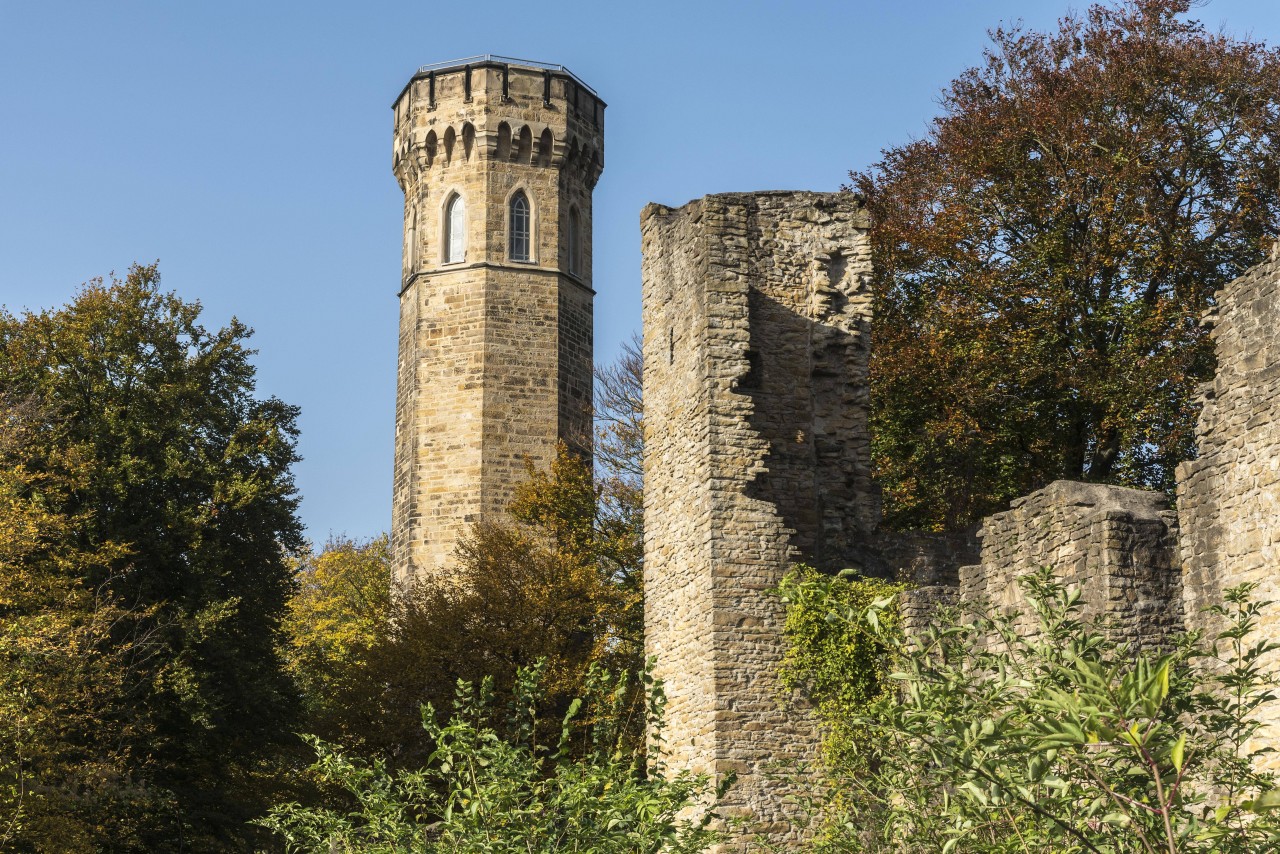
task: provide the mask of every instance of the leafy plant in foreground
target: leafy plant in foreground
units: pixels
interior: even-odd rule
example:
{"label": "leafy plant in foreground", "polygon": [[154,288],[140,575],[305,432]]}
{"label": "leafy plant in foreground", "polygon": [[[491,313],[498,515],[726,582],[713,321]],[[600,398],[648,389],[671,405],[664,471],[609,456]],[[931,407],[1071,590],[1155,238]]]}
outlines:
{"label": "leafy plant in foreground", "polygon": [[[859,731],[860,762],[837,771],[820,851],[1041,852],[1098,854],[1274,851],[1280,843],[1280,827],[1270,809],[1278,800],[1273,776],[1255,769],[1261,751],[1252,746],[1258,707],[1274,698],[1260,663],[1277,645],[1253,641],[1261,606],[1250,600],[1251,586],[1232,588],[1216,612],[1224,628],[1209,641],[1192,634],[1166,650],[1138,649],[1112,641],[1080,612],[1080,593],[1066,589],[1046,570],[1022,579],[1040,626],[1036,633],[1018,632],[1016,615],[990,613],[942,615],[932,630],[906,639],[880,613],[893,606],[882,599],[857,612],[832,609],[832,620],[869,620],[893,654],[896,689],[872,703],[869,711],[843,722]],[[818,595],[827,581],[816,579],[808,595]]]}
{"label": "leafy plant in foreground", "polygon": [[425,852],[507,854],[538,852],[667,852],[691,854],[705,850],[720,837],[709,825],[715,814],[703,809],[700,819],[682,817],[695,805],[708,801],[707,779],[686,773],[668,777],[659,757],[633,744],[630,716],[642,715],[655,732],[660,732],[664,700],[660,687],[643,673],[646,702],[638,709],[630,680],[593,667],[581,698],[570,705],[555,743],[539,743],[543,664],[519,671],[510,712],[504,721],[495,716],[492,684],[459,682],[451,720],[440,725],[431,706],[424,708],[423,725],[436,748],[425,768],[391,773],[381,761],[368,764],[350,758],[337,747],[312,738],[318,757],[313,769],[324,782],[344,789],[356,804],[352,810],[310,809],[294,804],[277,807],[260,823],[280,835],[290,852],[359,852],[363,854]]}

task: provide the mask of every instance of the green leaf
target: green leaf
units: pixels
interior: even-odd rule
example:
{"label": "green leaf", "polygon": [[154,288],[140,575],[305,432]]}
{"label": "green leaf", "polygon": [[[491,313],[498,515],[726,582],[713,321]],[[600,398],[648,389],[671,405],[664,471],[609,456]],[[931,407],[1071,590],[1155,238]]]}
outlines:
{"label": "green leaf", "polygon": [[1259,814],[1271,811],[1280,808],[1280,789],[1272,789],[1262,793],[1256,798],[1248,803],[1247,808],[1251,811]]}

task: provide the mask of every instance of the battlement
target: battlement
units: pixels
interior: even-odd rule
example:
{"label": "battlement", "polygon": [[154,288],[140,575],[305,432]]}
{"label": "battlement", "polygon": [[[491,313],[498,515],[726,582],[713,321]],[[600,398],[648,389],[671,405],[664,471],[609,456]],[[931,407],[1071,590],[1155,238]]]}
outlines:
{"label": "battlement", "polygon": [[603,169],[604,101],[582,80],[562,66],[490,55],[424,66],[411,79],[394,102],[395,126],[393,141],[393,170],[403,189],[413,184],[420,174],[432,168],[473,160],[547,167],[578,174],[587,185],[593,188]]}
{"label": "battlement", "polygon": [[593,88],[563,65],[493,54],[483,54],[460,59],[450,60],[421,66],[414,78],[457,71],[464,71],[468,68],[491,66],[540,71],[547,74],[555,74],[567,77],[598,98],[598,94]]}

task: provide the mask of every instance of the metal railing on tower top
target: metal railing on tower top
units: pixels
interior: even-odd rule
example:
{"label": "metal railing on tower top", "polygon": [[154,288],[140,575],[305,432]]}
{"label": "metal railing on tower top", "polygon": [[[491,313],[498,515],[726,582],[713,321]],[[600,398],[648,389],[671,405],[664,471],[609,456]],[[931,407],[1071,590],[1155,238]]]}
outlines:
{"label": "metal railing on tower top", "polygon": [[417,74],[425,74],[435,71],[487,64],[507,65],[561,73],[574,80],[579,86],[598,97],[598,93],[594,89],[566,67],[562,65],[493,54],[485,54],[424,65],[418,69]]}

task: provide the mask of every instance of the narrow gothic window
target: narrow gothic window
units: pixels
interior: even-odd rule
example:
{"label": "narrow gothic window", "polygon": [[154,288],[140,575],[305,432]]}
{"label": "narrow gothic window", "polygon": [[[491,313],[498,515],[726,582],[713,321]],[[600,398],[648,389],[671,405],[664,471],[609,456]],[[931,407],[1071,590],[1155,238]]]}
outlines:
{"label": "narrow gothic window", "polygon": [[578,214],[576,209],[571,208],[569,213],[568,228],[568,271],[576,276],[580,271],[580,243]]}
{"label": "narrow gothic window", "polygon": [[407,219],[407,225],[405,237],[405,245],[403,254],[405,267],[408,272],[413,272],[417,265],[418,257],[417,236],[416,232],[417,224],[417,212],[413,211]]}
{"label": "narrow gothic window", "polygon": [[518,191],[512,198],[510,205],[510,239],[509,243],[511,260],[528,261],[530,257],[530,209],[528,199],[522,191]]}
{"label": "narrow gothic window", "polygon": [[445,263],[460,262],[464,260],[465,242],[465,229],[464,204],[461,196],[455,194],[450,200],[446,208],[445,223],[445,231],[443,243],[445,250]]}

